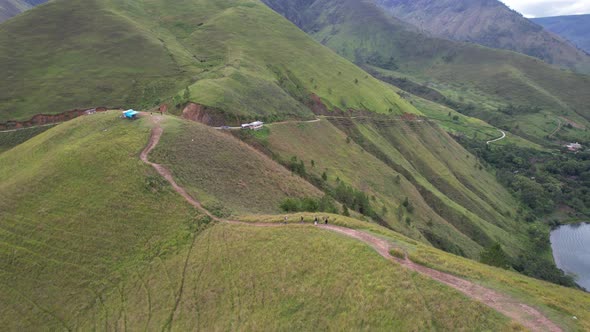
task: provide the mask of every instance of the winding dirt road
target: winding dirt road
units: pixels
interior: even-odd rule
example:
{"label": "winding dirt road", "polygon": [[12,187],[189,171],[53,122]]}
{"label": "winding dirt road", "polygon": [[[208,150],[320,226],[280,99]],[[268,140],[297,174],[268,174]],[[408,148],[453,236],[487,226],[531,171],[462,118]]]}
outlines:
{"label": "winding dirt road", "polygon": [[504,131],[500,130],[499,130],[502,134],[503,135],[499,138],[492,140],[486,142],[487,146],[488,145],[491,143],[492,143],[502,140],[506,138],[506,133]]}
{"label": "winding dirt road", "polygon": [[[390,255],[390,251],[393,247],[388,241],[366,232],[333,225],[322,225],[317,227],[344,235],[361,241],[373,248],[386,259],[399,264],[420,274],[447,285],[501,313],[533,331],[542,331],[559,332],[563,330],[533,307],[517,301],[509,296],[452,275],[423,266],[414,263],[408,259],[399,259]],[[148,157],[150,152],[157,146],[164,129],[160,126],[161,116],[154,116],[150,118],[154,125],[148,144],[140,154],[141,160],[152,167],[171,184],[175,191],[193,206],[216,221],[232,224],[237,224],[255,227],[290,227],[283,224],[249,223],[221,219],[214,216],[207,210],[184,189],[176,183],[170,171],[163,166],[149,161]],[[313,226],[304,226],[296,225],[300,227],[315,227]]]}

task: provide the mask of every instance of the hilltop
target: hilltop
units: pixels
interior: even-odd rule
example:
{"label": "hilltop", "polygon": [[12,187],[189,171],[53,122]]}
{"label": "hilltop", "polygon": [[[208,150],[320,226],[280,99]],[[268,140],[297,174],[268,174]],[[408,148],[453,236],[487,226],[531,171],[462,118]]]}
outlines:
{"label": "hilltop", "polygon": [[536,18],[530,19],[534,22],[544,27],[549,31],[569,40],[583,50],[590,54],[590,14],[585,15],[575,15],[551,17]]}
{"label": "hilltop", "polygon": [[35,8],[19,18],[0,25],[0,68],[7,78],[0,82],[0,121],[27,119],[38,113],[58,113],[75,108],[90,108],[98,106],[121,107],[152,107],[164,102],[180,106],[189,100],[205,106],[212,112],[232,123],[253,119],[274,120],[289,118],[309,118],[313,116],[308,106],[314,102],[311,98],[314,94],[329,108],[365,110],[374,112],[417,113],[415,109],[384,84],[322,46],[258,1],[230,0],[207,2],[170,3],[158,1],[136,5],[126,2],[106,0],[67,0],[54,2]]}
{"label": "hilltop", "polygon": [[[546,283],[445,253],[370,222],[329,214],[332,222],[408,254],[415,263],[385,259],[368,244],[310,224],[314,214],[289,214],[290,225],[263,227],[212,220],[200,209],[194,208],[148,165],[140,161],[140,153],[146,146],[155,122],[164,129],[162,137],[205,137],[212,142],[221,141],[228,149],[243,150],[243,143],[226,134],[172,117],[154,120],[148,114],[134,122],[120,119],[114,111],[79,118],[52,128],[0,155],[0,175],[11,180],[0,182],[0,194],[8,199],[0,202],[2,227],[0,253],[3,272],[0,276],[0,322],[9,329],[159,329],[170,330],[235,328],[250,330],[273,327],[277,329],[330,329],[355,328],[381,329],[496,330],[522,330],[524,325],[539,324],[513,311],[510,318],[476,300],[468,290],[448,286],[425,274],[413,272],[409,267],[430,266],[456,282],[465,283],[521,307],[530,308],[559,328],[572,331],[588,329],[589,297],[582,292]],[[259,184],[261,190],[275,188],[285,172],[281,166],[254,152],[237,155],[218,150],[215,143],[188,147],[190,154],[220,155],[216,160],[230,166],[239,159],[246,165],[257,165],[270,181]],[[155,150],[157,161],[176,165],[172,148],[185,148],[186,141],[167,140],[159,153]],[[282,221],[284,215],[240,215],[244,222],[272,223]],[[215,192],[215,188],[205,185],[199,196],[227,197],[235,193]],[[303,196],[316,191],[300,179],[292,181],[290,187],[300,187]],[[193,170],[175,170],[175,177],[182,183],[190,183],[187,173]],[[234,181],[247,180],[248,171],[234,175]],[[219,168],[209,167],[203,172],[220,172]],[[302,215],[306,225],[296,223]]]}
{"label": "hilltop", "polygon": [[400,19],[417,27],[421,30],[435,36],[460,41],[473,42],[487,47],[510,50],[531,56],[552,64],[586,73],[590,73],[590,56],[576,48],[566,40],[544,29],[539,25],[527,19],[517,12],[512,10],[500,1],[494,0],[439,0],[435,1],[427,0],[410,1],[406,0],[375,0],[374,2],[389,13]]}

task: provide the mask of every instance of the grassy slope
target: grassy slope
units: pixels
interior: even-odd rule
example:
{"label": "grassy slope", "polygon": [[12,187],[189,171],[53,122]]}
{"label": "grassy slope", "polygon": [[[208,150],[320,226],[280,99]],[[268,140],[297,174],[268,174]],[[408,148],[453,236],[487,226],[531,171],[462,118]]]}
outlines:
{"label": "grassy slope", "polygon": [[[296,156],[304,162],[309,172],[319,177],[326,171],[329,185],[336,187],[338,178],[375,198],[372,204],[393,229],[413,238],[474,258],[479,257],[480,249],[496,241],[502,243],[513,256],[526,249],[525,229],[515,220],[519,219],[514,200],[496,181],[492,174],[478,168],[478,161],[439,128],[427,122],[406,123],[392,117],[384,121],[348,123],[340,119],[336,127],[326,119],[315,123],[287,123],[270,125],[267,133],[261,133],[259,138],[264,146],[283,160]],[[161,143],[153,154],[154,160],[169,167],[179,182],[208,207],[225,215],[251,213],[277,213],[282,200],[287,197],[321,196],[320,191],[258,152],[227,134],[202,125],[168,118]],[[411,212],[399,206],[407,196],[415,209]],[[347,136],[353,137],[353,141],[347,143]],[[400,182],[395,181],[399,174]]]}
{"label": "grassy slope", "polygon": [[187,0],[170,3],[165,1],[61,0],[34,9],[0,26],[0,65],[7,78],[0,83],[0,120],[23,119],[40,112],[58,113],[67,109],[100,105],[117,106],[152,106],[177,94],[183,95],[182,89],[190,85],[190,100],[222,110],[228,115],[246,117],[264,116],[269,118],[310,117],[311,113],[304,105],[313,91],[332,107],[363,109],[384,113],[391,108],[398,113],[418,111],[404,101],[385,84],[369,76],[349,62],[319,44],[257,0]]}
{"label": "grassy slope", "polygon": [[[268,147],[284,159],[296,156],[303,159],[308,166],[313,159],[316,166],[307,169],[318,176],[326,171],[329,183],[335,187],[337,178],[375,197],[374,203],[377,212],[386,211],[384,219],[396,230],[416,239],[425,240],[425,235],[430,236],[429,240],[449,250],[462,251],[469,257],[477,257],[482,246],[490,245],[490,241],[501,241],[513,255],[523,249],[526,241],[516,221],[516,206],[512,198],[495,180],[491,174],[477,168],[477,161],[440,129],[427,123],[405,123],[401,121],[374,123],[363,121],[355,123],[338,123],[341,130],[325,120],[318,123],[300,124],[279,124],[271,126]],[[406,196],[415,207],[415,211],[411,213],[399,207]],[[361,142],[362,147],[353,142],[345,143],[348,134],[357,142]],[[402,181],[397,185],[395,178],[399,173]],[[411,223],[406,222],[406,217],[410,217]]]}
{"label": "grassy slope", "polygon": [[[76,119],[51,129],[0,155],[0,176],[6,180],[0,183],[1,205],[0,258],[0,323],[10,330],[62,329],[84,330],[95,329],[241,329],[252,330],[272,327],[276,329],[432,329],[453,331],[476,327],[482,330],[506,330],[514,326],[508,319],[448,288],[390,263],[359,242],[313,228],[261,229],[244,226],[216,225],[204,231],[198,215],[149,168],[139,161],[138,155],[148,138],[147,119],[131,122],[119,119],[116,113],[109,112]],[[171,131],[179,124],[168,118],[164,126]],[[283,174],[272,167],[269,173]],[[236,146],[243,146],[231,137]]]}
{"label": "grassy slope", "polygon": [[[446,287],[408,271],[383,259],[368,247],[354,240],[310,227],[297,227],[262,229],[221,224],[210,228],[197,237],[190,252],[183,251],[160,264],[155,264],[135,278],[131,278],[120,286],[124,291],[123,299],[117,291],[105,299],[105,311],[97,310],[79,327],[84,330],[97,326],[112,329],[127,327],[153,330],[168,326],[174,330],[401,330],[435,330],[446,331],[469,330],[509,330],[513,326],[508,320],[478,303],[473,302]],[[180,279],[184,281],[182,296],[171,320],[170,315],[174,306],[175,293]],[[174,281],[171,288],[165,278],[157,277],[166,274]]]}
{"label": "grassy slope", "polygon": [[[474,103],[479,111],[475,116],[489,121],[495,119],[497,107],[508,104],[537,106],[554,115],[565,115],[586,126],[590,117],[588,112],[590,77],[559,70],[538,60],[511,52],[491,49],[475,45],[430,38],[407,29],[403,24],[387,16],[377,8],[364,1],[340,0],[336,2],[318,1],[297,13],[303,17],[301,27],[315,38],[347,58],[362,64],[374,64],[373,69],[378,69],[382,75],[408,78],[436,89],[452,100],[464,103]],[[524,124],[531,121],[531,116],[518,117],[518,123]],[[509,121],[496,120],[495,125],[510,125]],[[545,135],[532,132],[531,136],[539,138]],[[267,0],[273,7],[276,2]]]}
{"label": "grassy slope", "polygon": [[12,20],[0,25],[0,67],[6,76],[0,83],[0,121],[11,119],[27,119],[36,113],[59,113],[69,109],[107,105],[120,106],[141,104],[145,100],[152,102],[160,95],[175,93],[191,68],[183,68],[180,60],[174,58],[156,37],[124,16],[105,8],[99,1],[63,0],[35,8]]}
{"label": "grassy slope", "polygon": [[44,127],[39,127],[27,128],[22,130],[7,132],[0,132],[0,153],[8,150],[14,147],[51,128],[51,126],[46,126]]}
{"label": "grassy slope", "polygon": [[230,213],[265,213],[280,212],[279,205],[285,197],[321,197],[321,192],[311,185],[251,147],[228,134],[196,123],[170,118],[164,125],[164,133],[160,143],[152,155],[152,160],[165,165],[172,170],[178,182],[186,188],[209,208],[223,208]]}
{"label": "grassy slope", "polygon": [[[590,294],[581,291],[556,285],[521,275],[514,272],[492,267],[441,251],[414,241],[380,226],[341,216],[331,216],[331,223],[346,227],[368,231],[389,240],[394,246],[404,249],[412,260],[421,264],[462,277],[511,295],[520,300],[536,307],[567,331],[588,331],[590,327]],[[277,223],[283,219],[279,216],[245,216],[241,219],[248,222],[260,222]],[[307,222],[313,221],[314,214],[303,214]],[[295,215],[291,220],[298,220],[300,215]]]}
{"label": "grassy slope", "polygon": [[195,230],[197,213],[191,208],[146,166],[139,161],[138,155],[148,139],[148,128],[141,122],[127,122],[118,118],[115,112],[76,119],[51,129],[0,155],[0,224],[0,303],[0,325],[9,330],[59,329],[74,325],[77,315],[82,315],[87,308],[99,303],[103,292],[115,288],[119,281],[132,270],[174,250],[177,245],[186,243]]}

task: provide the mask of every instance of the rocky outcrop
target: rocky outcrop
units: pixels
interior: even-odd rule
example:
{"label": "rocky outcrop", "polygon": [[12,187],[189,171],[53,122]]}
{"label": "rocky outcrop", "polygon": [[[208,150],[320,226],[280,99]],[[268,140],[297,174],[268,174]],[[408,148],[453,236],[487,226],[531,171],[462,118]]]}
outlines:
{"label": "rocky outcrop", "polygon": [[209,126],[221,126],[226,124],[226,120],[224,116],[214,109],[203,105],[191,102],[186,105],[182,112],[182,117],[189,120],[197,122],[202,123]]}

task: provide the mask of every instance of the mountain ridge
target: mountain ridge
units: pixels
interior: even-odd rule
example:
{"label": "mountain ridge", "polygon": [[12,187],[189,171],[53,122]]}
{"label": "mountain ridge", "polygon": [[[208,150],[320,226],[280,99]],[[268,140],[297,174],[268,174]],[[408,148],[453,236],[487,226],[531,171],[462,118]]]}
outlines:
{"label": "mountain ridge", "polygon": [[568,41],[544,29],[539,25],[527,19],[498,0],[467,0],[453,1],[439,0],[435,1],[427,0],[410,1],[406,0],[373,0],[376,4],[391,14],[435,36],[460,41],[472,42],[489,47],[514,51],[541,59],[548,63],[575,70],[585,73],[590,73],[590,56],[579,50]]}
{"label": "mountain ridge", "polygon": [[548,30],[569,40],[590,55],[590,14],[584,14],[582,15],[569,15],[550,17],[531,18],[531,20],[536,23],[543,26]]}

